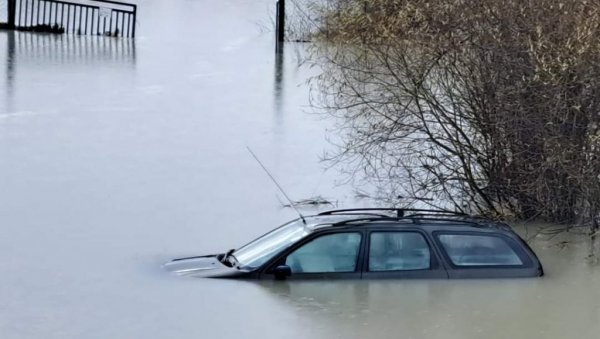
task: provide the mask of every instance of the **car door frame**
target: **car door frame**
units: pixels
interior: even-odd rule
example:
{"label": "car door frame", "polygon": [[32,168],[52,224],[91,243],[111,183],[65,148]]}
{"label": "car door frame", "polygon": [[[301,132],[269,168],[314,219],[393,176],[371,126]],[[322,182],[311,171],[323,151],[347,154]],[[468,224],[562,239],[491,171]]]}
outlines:
{"label": "car door frame", "polygon": [[[363,268],[362,279],[448,279],[449,276],[445,265],[435,244],[427,232],[417,227],[389,227],[371,227],[367,229],[364,237],[365,247],[363,254],[361,267]],[[369,271],[369,261],[371,237],[372,233],[416,233],[421,234],[428,246],[430,251],[430,268],[426,269],[410,270],[371,271]]]}
{"label": "car door frame", "polygon": [[332,234],[355,233],[360,234],[361,238],[358,250],[356,266],[354,272],[329,272],[307,273],[293,273],[285,278],[288,280],[322,280],[351,279],[361,279],[363,267],[362,267],[365,248],[365,231],[361,229],[351,228],[337,228],[333,229],[327,229],[320,231],[315,231],[288,248],[267,262],[259,272],[258,279],[271,280],[276,279],[273,270],[280,265],[284,265],[288,255],[304,245],[320,237]]}

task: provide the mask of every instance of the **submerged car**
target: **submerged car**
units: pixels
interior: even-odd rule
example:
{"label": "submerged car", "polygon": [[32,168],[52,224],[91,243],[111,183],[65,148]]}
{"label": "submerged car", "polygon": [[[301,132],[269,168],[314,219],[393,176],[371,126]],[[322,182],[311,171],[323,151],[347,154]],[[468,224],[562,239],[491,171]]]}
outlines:
{"label": "submerged car", "polygon": [[182,275],[218,278],[267,279],[345,279],[428,278],[448,279],[461,278],[499,278],[538,277],[543,275],[543,268],[535,253],[507,224],[483,218],[445,211],[414,209],[384,209],[367,208],[333,210],[291,221],[238,249],[219,254],[175,259],[163,265],[167,270]]}

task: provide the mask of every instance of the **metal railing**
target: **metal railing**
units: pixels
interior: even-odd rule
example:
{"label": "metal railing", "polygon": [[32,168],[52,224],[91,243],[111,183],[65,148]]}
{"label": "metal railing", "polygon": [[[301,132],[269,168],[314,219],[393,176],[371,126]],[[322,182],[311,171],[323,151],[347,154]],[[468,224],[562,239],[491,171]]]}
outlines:
{"label": "metal railing", "polygon": [[83,35],[100,35],[118,37],[135,37],[137,5],[128,3],[104,0],[13,0],[15,4],[14,28],[18,30],[57,33],[67,33]]}

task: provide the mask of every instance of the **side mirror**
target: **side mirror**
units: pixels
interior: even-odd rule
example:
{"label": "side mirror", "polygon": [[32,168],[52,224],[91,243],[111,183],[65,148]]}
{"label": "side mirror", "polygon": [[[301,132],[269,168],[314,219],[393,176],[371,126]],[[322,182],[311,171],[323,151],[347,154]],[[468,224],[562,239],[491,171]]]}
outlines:
{"label": "side mirror", "polygon": [[287,265],[281,265],[279,266],[278,266],[272,271],[274,275],[276,280],[285,280],[287,276],[291,276],[292,272],[291,268]]}

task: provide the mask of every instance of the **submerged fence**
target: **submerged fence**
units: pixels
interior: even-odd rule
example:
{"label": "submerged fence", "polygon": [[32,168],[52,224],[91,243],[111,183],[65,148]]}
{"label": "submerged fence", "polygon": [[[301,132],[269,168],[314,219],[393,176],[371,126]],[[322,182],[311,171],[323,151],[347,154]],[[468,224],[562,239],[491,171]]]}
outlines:
{"label": "submerged fence", "polygon": [[71,0],[7,0],[14,3],[14,28],[18,30],[39,31],[57,33],[68,33],[84,35],[100,35],[120,37],[134,37],[137,11],[137,6],[133,4],[106,0],[83,0],[79,1]]}
{"label": "submerged fence", "polygon": [[8,50],[12,52],[10,59],[12,63],[25,67],[33,65],[52,66],[68,65],[70,67],[76,67],[80,65],[97,66],[109,65],[113,68],[121,67],[130,69],[135,66],[136,58],[135,39],[115,39],[98,36],[79,36],[68,34],[57,35],[53,34],[29,34],[25,32],[14,32],[14,34],[8,34]]}

